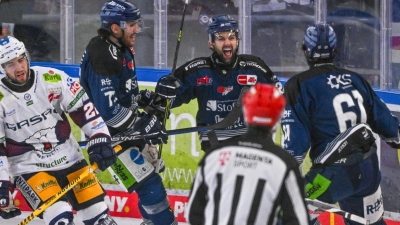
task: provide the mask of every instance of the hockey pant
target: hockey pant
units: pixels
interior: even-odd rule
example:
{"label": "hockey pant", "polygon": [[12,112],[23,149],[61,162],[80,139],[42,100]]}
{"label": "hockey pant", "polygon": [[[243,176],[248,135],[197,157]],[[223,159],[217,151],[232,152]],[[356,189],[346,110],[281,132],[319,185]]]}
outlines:
{"label": "hockey pant", "polygon": [[121,142],[113,148],[118,156],[117,163],[109,167],[109,171],[121,188],[122,188],[129,193],[136,191],[139,199],[138,203],[141,214],[144,219],[149,219],[156,225],[166,225],[175,224],[176,222],[175,218],[170,206],[161,178],[155,171],[155,169],[151,162],[155,160],[155,152],[146,145],[140,152],[139,150],[140,146],[130,145],[135,142]]}
{"label": "hockey pant", "polygon": [[[80,182],[52,205],[47,208],[39,217],[43,219],[47,225],[56,225],[60,222],[67,224],[73,220],[72,208],[74,209],[86,225],[91,225],[98,224],[96,221],[101,217],[108,215],[108,208],[104,201],[105,193],[94,174],[91,174]],[[62,170],[54,171],[43,171],[25,174],[15,177],[15,184],[30,207],[35,210],[47,200],[59,192],[73,180],[77,178],[81,174],[89,167],[85,160],[81,160],[70,167]]]}
{"label": "hockey pant", "polygon": [[[324,202],[333,204],[338,202],[341,209],[348,212],[362,217],[370,221],[370,225],[381,225],[385,224],[382,217],[384,211],[380,186],[381,175],[380,173],[377,154],[376,153],[363,161],[352,165],[311,167],[310,171],[305,175],[306,183],[306,197],[313,199],[317,199]],[[346,220],[346,224],[353,225],[359,224],[352,221]],[[314,224],[315,219],[309,223]]]}

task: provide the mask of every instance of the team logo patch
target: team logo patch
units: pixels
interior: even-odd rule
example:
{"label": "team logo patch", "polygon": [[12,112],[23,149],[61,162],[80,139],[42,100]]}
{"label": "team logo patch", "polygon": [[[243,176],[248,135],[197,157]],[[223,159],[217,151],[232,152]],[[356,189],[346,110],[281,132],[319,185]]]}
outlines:
{"label": "team logo patch", "polygon": [[198,85],[211,85],[212,83],[212,78],[208,78],[210,77],[207,75],[205,77],[197,78],[196,83]]}
{"label": "team logo patch", "polygon": [[229,161],[231,154],[231,152],[223,151],[221,153],[220,151],[219,157],[220,165],[223,166]]}
{"label": "team logo patch", "polygon": [[217,88],[217,92],[222,94],[223,96],[227,94],[233,90],[233,86],[226,87],[220,86]]}
{"label": "team logo patch", "polygon": [[257,76],[255,75],[238,75],[237,80],[240,85],[255,85],[257,81]]}

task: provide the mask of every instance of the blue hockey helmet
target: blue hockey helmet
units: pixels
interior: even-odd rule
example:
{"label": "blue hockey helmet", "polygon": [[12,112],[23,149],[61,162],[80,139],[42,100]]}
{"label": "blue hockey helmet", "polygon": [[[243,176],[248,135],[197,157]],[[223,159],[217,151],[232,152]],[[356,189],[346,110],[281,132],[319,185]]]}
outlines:
{"label": "blue hockey helmet", "polygon": [[101,23],[101,28],[111,32],[111,25],[114,23],[118,24],[123,30],[126,26],[126,22],[139,20],[141,19],[140,10],[132,3],[125,0],[112,0],[106,2],[103,6],[100,13]]}
{"label": "blue hockey helmet", "polygon": [[214,16],[210,19],[208,24],[207,27],[207,32],[209,35],[209,41],[212,42],[213,38],[213,36],[218,35],[219,32],[226,31],[230,31],[235,32],[236,35],[239,39],[239,34],[238,23],[229,15],[224,14],[226,15],[218,15]]}
{"label": "blue hockey helmet", "polygon": [[333,58],[336,45],[336,35],[332,27],[327,24],[317,24],[311,26],[306,30],[303,43],[306,53],[306,57],[310,59],[328,59]]}

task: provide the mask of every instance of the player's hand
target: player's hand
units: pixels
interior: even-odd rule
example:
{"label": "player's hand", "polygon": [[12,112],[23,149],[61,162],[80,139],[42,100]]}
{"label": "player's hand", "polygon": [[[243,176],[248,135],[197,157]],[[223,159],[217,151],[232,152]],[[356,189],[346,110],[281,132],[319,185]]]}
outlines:
{"label": "player's hand", "polygon": [[158,82],[155,89],[156,96],[155,100],[156,104],[160,99],[172,99],[176,97],[177,89],[178,89],[180,85],[178,79],[177,79],[174,77],[168,75],[161,78]]}
{"label": "player's hand", "polygon": [[150,90],[146,89],[145,90],[141,90],[137,96],[136,95],[135,99],[138,104],[140,108],[144,108],[148,106],[152,103],[152,101],[154,98],[155,93]]}
{"label": "player's hand", "polygon": [[138,131],[139,131],[141,135],[143,135],[145,140],[147,144],[151,145],[162,144],[166,144],[168,139],[165,129],[157,118],[156,116],[145,113],[144,113],[142,117],[136,121],[133,127],[133,130]]}
{"label": "player's hand", "polygon": [[14,207],[13,202],[13,186],[11,182],[9,181],[4,180],[0,180],[0,216],[4,219],[8,219],[12,218],[21,214],[20,208]]}
{"label": "player's hand", "polygon": [[107,135],[103,134],[98,134],[91,137],[87,145],[87,149],[89,156],[89,160],[92,165],[95,161],[97,163],[100,170],[103,171],[116,162],[116,155],[111,145],[111,137]]}

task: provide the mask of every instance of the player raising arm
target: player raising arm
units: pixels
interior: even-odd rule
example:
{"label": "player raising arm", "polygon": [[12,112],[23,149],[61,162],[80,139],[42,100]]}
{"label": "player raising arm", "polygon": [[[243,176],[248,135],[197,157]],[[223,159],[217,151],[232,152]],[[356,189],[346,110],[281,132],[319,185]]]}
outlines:
{"label": "player raising arm", "polygon": [[[303,50],[310,69],[291,78],[285,85],[285,95],[287,103],[281,125],[284,133],[284,148],[293,155],[301,164],[309,147],[312,166],[310,170],[305,176],[307,197],[329,203],[334,203],[338,202],[342,210],[363,217],[372,224],[385,224],[382,217],[384,212],[380,185],[381,177],[373,132],[381,135],[382,139],[395,148],[400,148],[399,135],[399,120],[392,115],[386,105],[376,94],[366,80],[357,73],[335,66],[333,60],[336,54],[336,35],[332,27],[326,24],[315,24],[305,31]],[[369,209],[370,204],[374,206],[374,210]],[[352,221],[346,221],[350,224],[358,224]]]}
{"label": "player raising arm", "polygon": [[[304,182],[299,170],[299,165],[292,156],[273,143],[272,138],[272,129],[281,116],[285,103],[285,99],[274,86],[267,84],[256,84],[243,96],[243,114],[248,128],[246,134],[226,140],[206,154],[199,164],[191,190],[188,203],[188,221],[193,225],[232,224],[261,224],[276,225],[281,218],[283,225],[308,225],[308,214],[304,199]],[[282,214],[278,213],[282,210]]]}
{"label": "player raising arm", "polygon": [[[0,70],[6,76],[0,80],[0,216],[5,219],[13,217],[20,213],[18,209],[12,210],[12,193],[15,186],[19,189],[29,206],[34,210],[72,181],[89,167],[77,142],[71,132],[71,127],[66,115],[67,113],[89,138],[88,150],[90,162],[96,162],[101,170],[105,169],[116,161],[115,153],[111,146],[111,138],[103,120],[81,86],[64,72],[53,68],[36,66],[30,67],[29,55],[23,43],[13,37],[9,36],[0,40]],[[93,173],[80,182],[56,202],[45,210],[40,216],[47,225],[62,225],[73,224],[73,208],[86,225],[102,225],[114,220],[108,215],[108,208],[103,200],[105,193]]]}
{"label": "player raising arm", "polygon": [[[163,99],[174,99],[171,107],[177,107],[183,104],[189,103],[192,99],[197,99],[198,107],[198,111],[196,117],[197,126],[203,126],[217,123],[224,119],[234,107],[240,95],[242,88],[249,87],[257,83],[265,83],[274,84],[282,90],[282,85],[263,60],[256,56],[244,54],[238,54],[238,49],[240,38],[237,22],[230,15],[218,15],[211,18],[207,27],[208,39],[208,45],[212,53],[210,57],[202,57],[194,59],[177,68],[173,77],[169,76],[162,77],[158,82],[156,89],[156,95]],[[242,115],[236,121],[232,121],[232,126],[210,132],[200,132],[201,148],[205,151],[209,151],[211,145],[216,144],[220,141],[246,133],[246,130]],[[176,87],[177,80],[181,86]]]}

